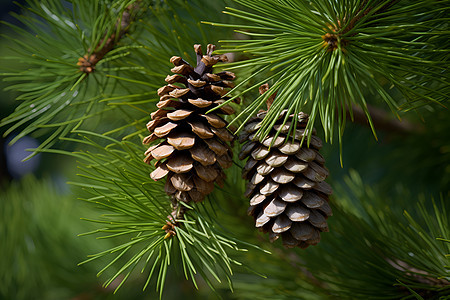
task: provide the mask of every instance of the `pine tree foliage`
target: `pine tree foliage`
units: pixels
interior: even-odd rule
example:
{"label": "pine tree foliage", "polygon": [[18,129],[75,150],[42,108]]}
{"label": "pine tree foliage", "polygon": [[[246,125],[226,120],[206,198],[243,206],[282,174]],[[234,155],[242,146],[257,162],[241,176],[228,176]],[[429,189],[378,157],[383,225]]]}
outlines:
{"label": "pine tree foliage", "polygon": [[378,101],[384,101],[397,116],[399,109],[409,109],[431,102],[443,104],[448,101],[448,51],[445,41],[448,37],[449,1],[384,1],[380,0],[356,1],[242,1],[236,0],[240,7],[228,7],[225,13],[253,24],[221,24],[214,22],[205,22],[213,25],[230,27],[244,35],[245,39],[223,40],[224,46],[222,52],[242,52],[249,56],[246,60],[234,62],[226,67],[232,70],[239,68],[251,68],[254,72],[246,81],[254,79],[253,89],[268,81],[274,82],[268,93],[255,99],[238,117],[251,118],[263,105],[269,96],[277,91],[277,96],[260,130],[262,139],[266,136],[282,110],[287,109],[291,113],[310,111],[310,123],[307,127],[312,130],[315,118],[319,117],[325,133],[325,139],[333,142],[333,133],[336,129],[341,139],[345,125],[347,113],[352,117],[352,106],[357,105],[363,109],[375,133],[367,106],[368,95],[375,95]]}
{"label": "pine tree foliage", "polygon": [[[5,80],[11,82],[8,88],[19,92],[17,99],[21,103],[11,115],[1,121],[0,126],[11,125],[4,135],[20,130],[11,143],[38,129],[48,138],[41,144],[40,148],[47,148],[56,142],[57,138],[66,135],[89,117],[96,116],[107,107],[97,105],[103,93],[117,84],[105,76],[101,66],[126,54],[127,44],[117,45],[121,38],[129,28],[137,13],[131,6],[135,1],[74,1],[67,3],[51,0],[49,1],[29,1],[24,10],[26,14],[16,17],[28,30],[9,24],[17,35],[6,37],[15,42],[14,54],[4,59],[17,61],[17,67],[3,74]],[[89,63],[85,60],[96,60]]]}
{"label": "pine tree foliage", "polygon": [[[98,151],[86,151],[70,153],[59,150],[46,150],[55,153],[63,153],[76,157],[79,161],[80,175],[86,180],[72,183],[82,188],[92,196],[83,199],[103,208],[105,212],[101,218],[88,220],[100,224],[102,227],[87,234],[100,234],[100,239],[116,238],[117,246],[93,255],[82,264],[108,256],[111,262],[98,272],[98,277],[114,264],[119,264],[118,271],[105,282],[106,288],[120,275],[125,276],[116,289],[120,288],[135,268],[146,274],[147,278],[144,289],[152,282],[162,297],[167,271],[173,266],[180,266],[186,279],[191,280],[197,288],[196,274],[200,275],[207,284],[214,290],[213,281],[227,282],[232,290],[231,279],[233,267],[242,264],[233,258],[233,253],[247,250],[241,247],[247,243],[238,241],[233,236],[225,235],[209,216],[208,205],[183,204],[190,210],[175,224],[171,218],[172,209],[170,199],[164,192],[163,184],[148,180],[148,167],[141,158],[145,148],[139,143],[128,141],[119,141],[91,132],[78,131],[82,138],[78,142]],[[169,233],[169,228],[174,231]],[[101,144],[93,140],[98,140]]]}

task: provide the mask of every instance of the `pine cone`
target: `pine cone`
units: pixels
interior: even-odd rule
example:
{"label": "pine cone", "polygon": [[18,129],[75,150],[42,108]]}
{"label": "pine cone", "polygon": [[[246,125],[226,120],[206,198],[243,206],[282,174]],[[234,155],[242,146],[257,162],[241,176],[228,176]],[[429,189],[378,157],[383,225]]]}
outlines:
{"label": "pine cone", "polygon": [[[179,201],[187,202],[194,201],[202,201],[206,195],[212,192],[215,182],[221,184],[226,176],[222,170],[232,165],[232,150],[229,144],[233,142],[234,136],[226,127],[228,123],[218,114],[233,114],[234,110],[229,105],[225,105],[211,113],[204,114],[209,110],[223,103],[229,97],[223,97],[233,85],[235,74],[228,72],[212,73],[212,66],[219,62],[228,60],[225,55],[220,55],[211,56],[215,45],[207,45],[207,55],[203,56],[201,46],[193,45],[197,56],[197,65],[194,69],[185,61],[179,57],[174,56],[169,60],[176,66],[170,70],[177,74],[167,76],[165,80],[168,84],[157,91],[161,101],[156,105],[159,109],[151,114],[151,120],[147,125],[150,135],[143,139],[143,143],[148,144],[156,140],[161,142],[150,147],[146,152],[144,161],[149,164],[152,160],[156,158],[155,169],[150,175],[152,179],[157,180],[167,177],[165,188],[166,193]],[[177,83],[186,86],[181,88]]]}
{"label": "pine cone", "polygon": [[[332,189],[324,180],[328,175],[328,171],[324,166],[324,158],[317,152],[322,146],[321,140],[315,136],[315,129],[311,137],[310,148],[306,146],[306,138],[300,146],[308,119],[308,114],[300,113],[295,131],[295,139],[292,143],[292,136],[288,136],[291,125],[290,121],[282,125],[287,111],[283,111],[273,128],[263,142],[259,142],[256,133],[266,112],[259,112],[256,117],[249,120],[240,136],[240,142],[247,142],[242,148],[239,158],[242,160],[249,156],[243,171],[243,178],[249,180],[245,194],[246,197],[251,198],[248,214],[254,217],[257,227],[270,234],[271,243],[281,236],[284,244],[287,248],[296,247],[305,248],[311,245],[316,245],[320,240],[320,232],[328,231],[326,219],[333,214],[328,202],[328,196],[332,193]],[[281,129],[281,133],[277,137],[277,131]],[[294,116],[290,115],[292,122]]]}

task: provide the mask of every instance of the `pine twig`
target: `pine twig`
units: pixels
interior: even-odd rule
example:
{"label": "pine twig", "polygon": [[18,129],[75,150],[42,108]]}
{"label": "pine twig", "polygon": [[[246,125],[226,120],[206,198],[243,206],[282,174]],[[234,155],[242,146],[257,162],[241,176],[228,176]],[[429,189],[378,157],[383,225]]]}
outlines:
{"label": "pine twig", "polygon": [[[114,30],[112,34],[107,38],[106,33],[104,38],[100,40],[94,51],[90,55],[91,49],[89,49],[87,54],[79,58],[77,65],[80,66],[80,71],[89,74],[95,71],[95,68],[98,62],[103,59],[105,55],[113,49],[118,43],[121,39],[128,31],[132,22],[134,21],[135,14],[140,7],[139,3],[135,3],[129,5],[118,20],[115,26],[115,29],[120,25],[120,29],[117,34],[117,30]],[[105,38],[107,39],[105,43]]]}
{"label": "pine twig", "polygon": [[173,196],[171,200],[172,204],[172,210],[171,214],[167,216],[167,220],[165,225],[163,225],[162,229],[165,230],[166,234],[164,238],[165,239],[171,238],[176,235],[176,227],[180,226],[179,220],[184,220],[184,216],[188,209],[184,206],[179,204],[177,200],[176,200]]}
{"label": "pine twig", "polygon": [[430,286],[437,287],[442,287],[449,286],[450,282],[444,278],[440,279],[439,278],[435,278],[429,273],[423,270],[414,267],[401,260],[397,259],[393,261],[387,258],[386,259],[389,264],[399,271],[405,272],[405,274],[413,278],[419,282]]}
{"label": "pine twig", "polygon": [[[329,28],[331,29],[333,33],[329,33],[329,32],[322,36],[322,40],[323,39],[328,51],[333,51],[337,49],[339,42],[343,48],[350,42],[343,37],[347,32],[353,29],[358,22],[364,17],[370,13],[374,8],[373,6],[369,6],[366,8],[368,0],[364,0],[361,4],[358,10],[353,18],[346,25],[347,21],[345,15],[342,20],[338,20],[336,25],[329,24]],[[392,0],[387,3],[381,8],[374,12],[374,15],[382,13],[400,1],[398,0]],[[349,36],[357,35],[355,33]]]}
{"label": "pine twig", "polygon": [[[358,21],[371,12],[374,8],[373,6],[369,6],[364,11],[363,9],[367,4],[368,0],[364,0],[360,6],[360,7],[356,15],[351,21],[349,25],[344,29],[343,33],[345,33],[352,29]],[[384,5],[374,13],[374,15],[382,13],[400,1],[401,0],[394,0],[390,1]]]}
{"label": "pine twig", "polygon": [[[388,132],[403,133],[408,133],[419,132],[423,130],[423,127],[412,123],[406,120],[402,120],[402,121],[392,118],[392,114],[389,113],[382,109],[374,107],[368,104],[367,108],[371,117],[375,129],[384,131]],[[356,105],[352,105],[352,116],[350,113],[348,108],[347,111],[347,118],[351,119],[354,122],[370,127],[367,118],[366,114],[361,107]]]}

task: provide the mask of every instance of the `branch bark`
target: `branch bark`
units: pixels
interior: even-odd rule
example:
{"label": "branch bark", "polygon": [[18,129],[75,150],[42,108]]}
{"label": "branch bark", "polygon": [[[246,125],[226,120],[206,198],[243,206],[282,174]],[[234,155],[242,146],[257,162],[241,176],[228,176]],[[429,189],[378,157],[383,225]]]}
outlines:
{"label": "branch bark", "polygon": [[[327,47],[327,51],[333,51],[339,48],[339,43],[345,51],[345,47],[350,42],[344,37],[346,33],[352,30],[359,21],[374,10],[374,5],[370,6],[367,6],[369,0],[364,0],[355,14],[348,22],[345,16],[340,20],[337,21],[337,24],[329,24],[328,27],[333,32],[328,32],[323,35],[322,38],[324,41],[324,46]],[[373,12],[373,17],[376,18],[376,15],[384,12],[391,7],[399,2],[401,0],[393,0],[388,2],[376,11]],[[349,36],[357,35],[354,33]]]}
{"label": "branch bark", "polygon": [[[368,110],[372,120],[374,126],[376,130],[380,130],[385,131],[391,133],[409,133],[407,134],[423,131],[423,127],[417,124],[412,123],[406,120],[401,121],[393,117],[392,114],[384,110],[374,107],[370,105],[367,105]],[[353,117],[353,121],[355,122],[369,127],[370,126],[365,113],[360,106],[352,105]],[[347,108],[347,119],[352,119],[349,111]]]}
{"label": "branch bark", "polygon": [[[91,54],[91,49],[89,49],[87,54],[79,58],[77,64],[82,72],[89,74],[95,71],[95,68],[98,62],[103,59],[105,55],[113,49],[121,39],[128,31],[132,22],[133,22],[136,14],[140,7],[139,3],[134,3],[129,5],[116,22],[115,29],[112,34],[108,37],[106,36],[102,39],[99,42],[95,48],[95,49]],[[119,31],[117,34],[117,27],[121,26]]]}

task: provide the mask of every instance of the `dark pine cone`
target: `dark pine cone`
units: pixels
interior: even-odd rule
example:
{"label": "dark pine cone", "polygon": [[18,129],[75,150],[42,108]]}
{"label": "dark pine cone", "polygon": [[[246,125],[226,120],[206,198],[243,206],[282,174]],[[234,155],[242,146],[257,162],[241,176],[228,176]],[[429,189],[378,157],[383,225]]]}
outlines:
{"label": "dark pine cone", "polygon": [[[241,160],[249,157],[243,171],[243,178],[249,180],[245,196],[251,198],[250,202],[249,215],[253,216],[256,222],[256,227],[260,228],[265,232],[269,232],[271,243],[281,236],[284,246],[305,248],[311,245],[316,245],[320,240],[320,232],[328,231],[327,218],[333,214],[328,202],[328,198],[332,191],[331,187],[324,181],[328,175],[328,171],[324,166],[324,158],[317,152],[322,146],[322,142],[315,134],[315,129],[311,137],[310,145],[308,149],[306,138],[301,146],[301,140],[305,134],[305,129],[308,119],[308,114],[299,113],[294,142],[289,134],[294,115],[289,116],[291,120],[282,125],[287,111],[283,111],[267,137],[260,143],[257,137],[256,133],[266,112],[261,112],[247,123],[240,138],[240,142],[246,142],[239,156]],[[278,129],[282,132],[277,136]]]}
{"label": "dark pine cone", "polygon": [[197,66],[194,68],[181,58],[174,56],[170,60],[175,66],[171,71],[176,74],[167,76],[165,80],[168,84],[157,91],[161,101],[156,105],[159,109],[151,114],[151,121],[146,125],[151,134],[142,141],[145,145],[159,139],[159,144],[150,146],[146,152],[144,161],[149,164],[152,160],[156,158],[155,169],[150,175],[152,179],[157,180],[167,177],[165,188],[166,193],[179,201],[188,202],[192,200],[196,202],[203,200],[206,195],[212,192],[215,182],[221,184],[225,176],[223,169],[230,167],[232,163],[232,150],[229,144],[234,139],[234,135],[225,127],[229,124],[219,114],[233,115],[234,111],[228,104],[210,113],[205,113],[223,103],[229,97],[223,97],[233,85],[231,81],[235,79],[235,74],[228,72],[212,73],[212,66],[227,59],[225,55],[220,55],[211,56],[215,45],[207,45],[207,55],[203,56],[201,46],[196,44],[194,48],[197,55]]}

